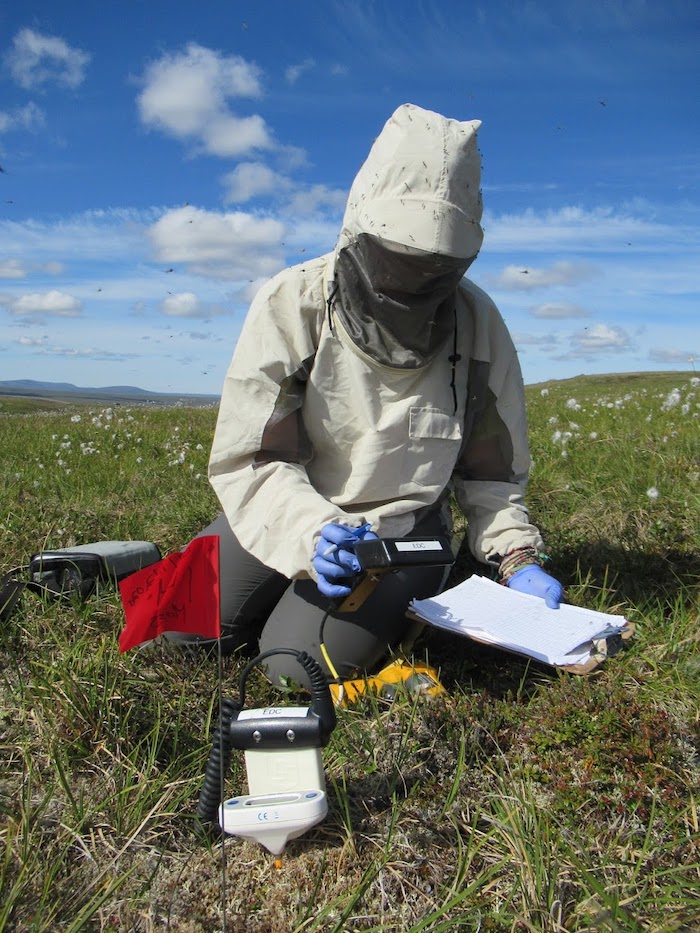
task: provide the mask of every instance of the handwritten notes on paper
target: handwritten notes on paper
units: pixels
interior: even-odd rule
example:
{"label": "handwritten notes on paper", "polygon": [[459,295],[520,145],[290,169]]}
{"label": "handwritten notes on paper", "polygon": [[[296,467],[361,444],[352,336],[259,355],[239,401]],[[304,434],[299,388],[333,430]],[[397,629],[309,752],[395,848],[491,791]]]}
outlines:
{"label": "handwritten notes on paper", "polygon": [[195,634],[208,638],[218,638],[220,633],[219,562],[219,536],[204,536],[193,540],[183,552],[171,554],[162,560],[126,577],[119,586],[127,623],[119,638],[120,651],[124,652],[165,632],[173,631]]}
{"label": "handwritten notes on paper", "polygon": [[412,601],[410,608],[414,614],[430,624],[486,643],[522,654],[555,666],[584,665],[590,658],[596,642],[622,632],[627,623],[624,617],[563,604],[556,610],[548,608],[541,598],[516,592],[486,578],[475,576],[433,598]]}

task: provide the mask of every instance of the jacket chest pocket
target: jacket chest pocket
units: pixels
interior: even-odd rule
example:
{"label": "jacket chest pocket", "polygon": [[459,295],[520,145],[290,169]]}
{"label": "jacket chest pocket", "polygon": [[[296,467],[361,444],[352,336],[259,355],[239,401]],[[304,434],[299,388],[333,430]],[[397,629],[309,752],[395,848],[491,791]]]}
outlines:
{"label": "jacket chest pocket", "polygon": [[441,489],[449,482],[458,456],[462,441],[462,424],[451,412],[441,409],[412,407],[409,412],[409,438],[403,461],[402,482]]}

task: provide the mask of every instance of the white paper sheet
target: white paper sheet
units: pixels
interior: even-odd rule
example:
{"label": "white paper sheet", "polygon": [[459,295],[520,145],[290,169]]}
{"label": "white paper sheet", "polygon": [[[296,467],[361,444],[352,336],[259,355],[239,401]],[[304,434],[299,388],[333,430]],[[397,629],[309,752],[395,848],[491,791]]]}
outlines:
{"label": "white paper sheet", "polygon": [[486,578],[475,575],[467,580],[436,597],[412,601],[410,609],[429,624],[500,646],[557,666],[583,663],[591,656],[593,641],[618,633],[627,624],[624,617],[562,604],[558,610],[550,609],[541,598],[519,593]]}

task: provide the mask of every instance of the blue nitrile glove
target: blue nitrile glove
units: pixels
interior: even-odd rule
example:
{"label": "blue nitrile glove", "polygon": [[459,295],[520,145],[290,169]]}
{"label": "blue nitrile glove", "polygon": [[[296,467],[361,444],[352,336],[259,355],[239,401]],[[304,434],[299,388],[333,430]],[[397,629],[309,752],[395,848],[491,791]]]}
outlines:
{"label": "blue nitrile glove", "polygon": [[563,588],[561,583],[547,573],[537,564],[531,564],[517,571],[507,580],[507,586],[519,592],[543,598],[549,608],[558,609],[563,596]]}
{"label": "blue nitrile glove", "polygon": [[369,523],[354,529],[345,525],[331,523],[323,526],[313,562],[314,568],[318,576],[318,588],[322,594],[331,598],[341,598],[349,595],[352,590],[347,579],[361,571],[360,563],[353,552],[354,545],[360,540],[377,538],[377,535],[369,531]]}

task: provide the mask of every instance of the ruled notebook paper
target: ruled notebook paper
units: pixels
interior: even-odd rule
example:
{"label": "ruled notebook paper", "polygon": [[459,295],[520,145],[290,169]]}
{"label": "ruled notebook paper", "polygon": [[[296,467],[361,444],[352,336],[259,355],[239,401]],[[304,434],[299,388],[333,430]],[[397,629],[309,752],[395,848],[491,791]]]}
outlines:
{"label": "ruled notebook paper", "polygon": [[532,657],[556,666],[584,663],[592,655],[594,641],[619,633],[626,624],[625,617],[563,604],[556,610],[548,608],[543,599],[517,592],[486,578],[476,575],[435,597],[411,602],[410,609],[429,624]]}

